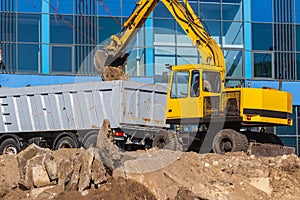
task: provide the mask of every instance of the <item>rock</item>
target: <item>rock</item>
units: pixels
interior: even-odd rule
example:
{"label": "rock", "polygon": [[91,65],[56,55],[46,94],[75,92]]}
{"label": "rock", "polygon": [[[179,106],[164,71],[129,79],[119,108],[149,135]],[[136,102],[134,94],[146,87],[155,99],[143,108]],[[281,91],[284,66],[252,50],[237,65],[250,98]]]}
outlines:
{"label": "rock", "polygon": [[100,184],[107,181],[106,175],[106,171],[104,166],[103,166],[102,162],[98,161],[100,160],[95,159],[92,166],[92,179],[96,185],[99,184]]}
{"label": "rock", "polygon": [[272,191],[270,184],[269,178],[250,178],[249,181],[250,185],[251,185],[264,192],[268,194],[269,195],[271,195]]}
{"label": "rock", "polygon": [[26,181],[22,179],[21,178],[18,182],[18,185],[20,189],[24,191],[29,190],[31,189],[31,185]]}
{"label": "rock", "polygon": [[63,188],[61,186],[55,185],[56,186],[51,186],[45,187],[46,189],[39,193],[36,199],[34,200],[43,200],[47,199],[48,200],[52,199],[56,199],[57,196],[63,192]]}
{"label": "rock", "polygon": [[13,186],[21,178],[20,175],[20,171],[18,166],[18,162],[17,155],[3,155],[1,156],[0,157],[0,172],[2,172],[0,175],[0,182],[5,181],[9,186]]}
{"label": "rock", "polygon": [[[38,187],[47,186],[45,185],[44,184],[49,181],[48,185],[50,184],[50,181],[47,173],[44,164],[44,160],[52,158],[52,156],[51,152],[47,152],[40,155],[38,154],[35,156],[26,161],[25,169],[24,180],[32,187],[34,186],[34,182],[33,178],[37,181]],[[44,179],[45,180],[40,180],[44,183],[41,183],[43,185],[38,185],[41,184],[39,183],[40,179]],[[34,178],[33,176],[33,171],[34,169],[35,171],[34,174],[35,172]],[[36,170],[35,169],[36,166],[39,169],[37,170]],[[41,172],[37,172],[39,171],[38,170],[44,170]],[[46,180],[45,176],[46,177],[48,178],[48,181],[46,181]]]}
{"label": "rock", "polygon": [[99,131],[97,139],[96,150],[96,154],[98,154],[100,159],[104,166],[112,172],[113,170],[121,165],[121,160],[122,154],[117,146],[111,142],[111,130],[110,125],[108,120],[104,120],[101,128]]}
{"label": "rock", "polygon": [[88,150],[84,152],[81,159],[82,159],[82,165],[80,173],[80,177],[78,187],[78,191],[81,192],[89,188],[90,188],[90,183],[92,175],[92,166],[94,159],[95,149],[93,148],[89,148]]}
{"label": "rock", "polygon": [[79,178],[80,176],[81,162],[80,162],[77,160],[74,161],[74,166],[72,176],[70,181],[66,187],[66,190],[69,191],[78,190]]}
{"label": "rock", "polygon": [[46,159],[44,165],[45,163],[45,167],[49,176],[49,177],[52,181],[57,179],[58,175],[57,163],[53,160],[49,159]]}
{"label": "rock", "polygon": [[25,168],[27,161],[36,156],[37,155],[45,154],[46,152],[46,155],[51,155],[52,153],[49,149],[45,149],[41,148],[38,146],[34,144],[32,144],[18,154],[17,156],[19,169],[20,169],[20,174],[22,179],[25,179],[26,170]]}
{"label": "rock", "polygon": [[43,166],[36,166],[32,168],[32,174],[33,182],[34,186],[38,188],[40,187],[49,186],[50,184],[50,180],[46,170]]}
{"label": "rock", "polygon": [[51,189],[57,186],[46,186],[48,187],[36,188],[32,189],[30,193],[30,197],[34,199],[38,199],[37,198],[40,194],[46,190]]}
{"label": "rock", "polygon": [[73,172],[73,162],[68,159],[65,159],[60,162],[58,174],[58,185],[62,186],[63,188],[64,190],[65,188],[65,187],[69,182],[71,179]]}

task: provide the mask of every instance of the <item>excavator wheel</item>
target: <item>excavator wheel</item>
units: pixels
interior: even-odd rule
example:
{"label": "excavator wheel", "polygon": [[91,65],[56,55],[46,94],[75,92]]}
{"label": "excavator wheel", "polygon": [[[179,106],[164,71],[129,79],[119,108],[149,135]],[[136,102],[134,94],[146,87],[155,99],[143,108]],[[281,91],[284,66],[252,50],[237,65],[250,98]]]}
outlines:
{"label": "excavator wheel", "polygon": [[180,141],[180,138],[179,138],[177,133],[173,131],[161,130],[156,135],[153,140],[153,147],[156,147],[160,149],[166,149],[178,151],[182,151],[183,149],[182,141]]}
{"label": "excavator wheel", "polygon": [[213,150],[214,152],[219,154],[223,154],[227,152],[235,152],[242,151],[246,152],[248,148],[248,141],[246,136],[234,130],[230,129],[224,129],[220,131],[219,131],[215,137],[214,136],[213,145]]}

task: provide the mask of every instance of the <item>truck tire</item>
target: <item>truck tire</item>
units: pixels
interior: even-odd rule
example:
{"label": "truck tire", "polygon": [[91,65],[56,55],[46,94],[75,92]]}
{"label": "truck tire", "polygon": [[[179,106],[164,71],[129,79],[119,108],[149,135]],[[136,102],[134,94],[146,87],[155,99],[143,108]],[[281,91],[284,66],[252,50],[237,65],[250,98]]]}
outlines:
{"label": "truck tire", "polygon": [[248,140],[246,136],[234,130],[230,129],[224,129],[220,131],[219,131],[215,137],[214,136],[213,145],[213,151],[218,154],[223,154],[227,152],[236,152],[241,151],[246,152],[248,148]]}
{"label": "truck tire", "polygon": [[87,149],[91,147],[96,147],[97,140],[98,134],[98,132],[94,131],[90,131],[92,132],[87,133],[82,142],[83,145],[85,149]]}
{"label": "truck tire", "polygon": [[54,151],[55,150],[63,148],[79,148],[79,146],[78,141],[75,141],[72,137],[68,136],[63,136],[65,137],[60,138],[56,143],[54,147]]}
{"label": "truck tire", "polygon": [[160,149],[166,149],[178,151],[182,151],[183,150],[183,146],[177,133],[173,131],[162,130],[158,132],[154,138],[153,143],[153,147],[156,147]]}
{"label": "truck tire", "polygon": [[5,154],[10,155],[16,155],[19,151],[20,153],[20,149],[21,149],[19,144],[12,138],[9,138],[5,140],[1,143],[0,148],[0,154],[3,155]]}

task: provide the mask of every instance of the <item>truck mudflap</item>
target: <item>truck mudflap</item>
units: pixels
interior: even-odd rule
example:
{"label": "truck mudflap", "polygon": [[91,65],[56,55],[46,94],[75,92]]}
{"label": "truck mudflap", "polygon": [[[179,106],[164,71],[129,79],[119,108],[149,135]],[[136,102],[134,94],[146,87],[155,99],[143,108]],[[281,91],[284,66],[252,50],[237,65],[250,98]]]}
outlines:
{"label": "truck mudflap", "polygon": [[247,154],[252,155],[264,157],[270,157],[287,155],[291,154],[295,154],[295,148],[291,147],[284,146],[275,144],[259,143],[254,142],[250,142],[248,147]]}

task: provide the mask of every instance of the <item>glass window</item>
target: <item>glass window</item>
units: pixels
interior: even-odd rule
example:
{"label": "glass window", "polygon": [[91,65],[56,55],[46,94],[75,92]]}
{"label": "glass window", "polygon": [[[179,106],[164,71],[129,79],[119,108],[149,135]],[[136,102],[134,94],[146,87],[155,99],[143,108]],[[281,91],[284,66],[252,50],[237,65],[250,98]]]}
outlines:
{"label": "glass window", "polygon": [[34,14],[19,14],[18,17],[18,38],[19,42],[39,42],[39,38],[40,28],[39,30],[40,24],[40,15]]}
{"label": "glass window", "polygon": [[20,12],[40,12],[41,10],[41,0],[19,0],[17,3],[18,8],[17,11]]}
{"label": "glass window", "polygon": [[[296,60],[297,74],[297,80],[300,80],[300,55],[298,52],[296,55]],[[300,130],[300,127],[299,128]]]}
{"label": "glass window", "polygon": [[155,19],[154,22],[154,40],[155,44],[166,45],[175,45],[175,20],[169,19]]}
{"label": "glass window", "polygon": [[296,50],[299,51],[300,51],[300,25],[297,25],[296,28]]}
{"label": "glass window", "polygon": [[259,24],[253,23],[252,26],[252,46],[253,50],[268,50],[273,49],[273,45],[272,40],[273,40],[272,33],[272,24]]}
{"label": "glass window", "polygon": [[172,79],[171,97],[172,98],[182,98],[187,97],[188,92],[189,78],[189,72],[187,71],[181,71],[179,72],[174,72]]}
{"label": "glass window", "polygon": [[173,18],[172,14],[169,11],[166,7],[162,2],[159,2],[155,8],[153,12],[153,16],[159,18],[157,17],[162,18]]}
{"label": "glass window", "polygon": [[261,22],[272,22],[272,0],[252,0],[252,9],[251,7],[252,13],[252,21]]}
{"label": "glass window", "polygon": [[39,56],[40,54],[39,49],[39,45],[37,44],[19,44],[17,48],[18,48],[18,72],[38,72],[39,60]]}
{"label": "glass window", "polygon": [[52,64],[52,72],[72,72],[72,47],[62,46],[53,46],[52,49],[52,60],[51,58]]}
{"label": "glass window", "polygon": [[[221,12],[220,3],[200,3],[200,18],[203,19],[220,20],[221,18]],[[218,2],[220,2],[219,0]]]}
{"label": "glass window", "polygon": [[298,0],[295,1],[296,7],[296,13],[295,11],[296,15],[296,23],[300,23],[300,1]]}
{"label": "glass window", "polygon": [[254,53],[254,77],[263,78],[272,78],[272,54],[270,53]]}
{"label": "glass window", "polygon": [[203,71],[202,82],[202,90],[205,91],[210,92],[219,93],[221,88],[221,83],[220,74],[219,72],[215,72]]}
{"label": "glass window", "polygon": [[238,22],[223,22],[223,29],[222,40],[223,46],[238,47],[242,48],[243,46],[243,24]]}
{"label": "glass window", "polygon": [[121,7],[122,16],[130,16],[136,7],[136,2],[138,1],[134,0],[128,0],[124,1],[124,0],[122,2],[122,9]]}
{"label": "glass window", "polygon": [[243,52],[239,50],[224,50],[224,56],[226,64],[226,76],[229,77],[243,77]]}
{"label": "glass window", "polygon": [[175,48],[176,47],[162,46],[158,46],[160,47],[155,47],[154,52],[154,71],[155,77],[154,75],[155,81],[156,82],[160,83],[163,82],[163,81],[166,71],[168,71],[166,67],[165,68],[166,64],[170,65],[174,65],[176,64],[176,60],[175,55],[176,57]]}
{"label": "glass window", "polygon": [[1,31],[0,38],[1,43],[3,41],[9,42],[14,41],[16,41],[16,35],[15,31],[16,27],[15,28],[16,21],[15,14],[8,15],[4,13],[0,13],[0,27]]}
{"label": "glass window", "polygon": [[223,4],[222,7],[222,18],[223,20],[240,21],[242,20],[242,5],[240,4],[241,5],[235,4]]}
{"label": "glass window", "polygon": [[[107,1],[99,0],[97,1],[98,5],[98,15],[105,16],[120,16],[121,14],[121,8],[120,1]],[[127,0],[123,2],[126,2],[127,4],[127,5],[122,7],[128,8],[129,7],[131,8],[132,6],[130,5],[135,5],[132,1],[132,4]],[[128,6],[129,5],[131,6]]]}
{"label": "glass window", "polygon": [[199,85],[200,87],[199,80],[200,82],[199,76],[200,78],[200,74],[198,70],[194,70],[193,72],[192,70],[192,79],[191,83],[190,96],[193,97],[198,97],[200,94]]}
{"label": "glass window", "polygon": [[221,23],[218,21],[207,21],[203,23],[204,27],[209,34],[210,32],[211,37],[214,38],[214,39],[220,46],[221,42],[221,36],[220,38],[221,32]]}
{"label": "glass window", "polygon": [[127,62],[126,69],[126,73],[130,76],[144,76],[145,74],[145,68],[144,70],[145,64],[145,49],[143,48],[134,48],[130,50],[129,55]]}
{"label": "glass window", "polygon": [[[62,15],[62,18],[57,15],[51,15],[50,20],[50,42],[53,43],[57,43],[72,44],[73,42],[73,18],[72,16]],[[57,34],[59,33],[64,33],[62,34]]]}
{"label": "glass window", "polygon": [[121,29],[120,19],[118,18],[104,17],[100,17],[99,20],[99,25],[100,43],[102,43],[107,40],[109,40],[112,35],[115,35],[119,33]]}
{"label": "glass window", "polygon": [[[50,0],[49,7],[50,7],[50,13],[54,13],[67,14],[73,14],[73,1],[65,0],[64,1]],[[47,1],[48,3],[49,1],[49,0]]]}

